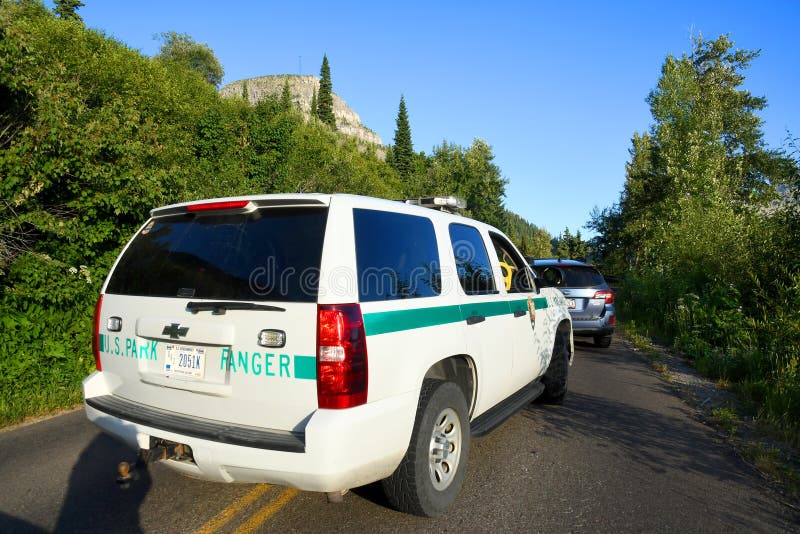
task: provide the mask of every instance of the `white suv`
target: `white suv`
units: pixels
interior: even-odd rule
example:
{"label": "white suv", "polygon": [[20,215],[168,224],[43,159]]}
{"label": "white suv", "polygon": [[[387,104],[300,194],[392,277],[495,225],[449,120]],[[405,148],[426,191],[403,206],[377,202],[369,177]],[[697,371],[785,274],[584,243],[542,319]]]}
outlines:
{"label": "white suv", "polygon": [[[267,195],[200,201],[158,208],[122,252],[104,284],[95,313],[95,354],[97,371],[84,380],[85,409],[90,420],[144,454],[159,448],[171,468],[195,477],[224,482],[269,482],[339,496],[348,489],[382,479],[390,501],[400,510],[431,516],[443,512],[456,496],[463,482],[471,437],[484,435],[537,396],[555,403],[563,400],[573,351],[571,323],[562,295],[554,288],[539,288],[523,257],[500,231],[480,222],[407,203],[346,195]],[[436,205],[453,203],[447,198],[416,201]]]}

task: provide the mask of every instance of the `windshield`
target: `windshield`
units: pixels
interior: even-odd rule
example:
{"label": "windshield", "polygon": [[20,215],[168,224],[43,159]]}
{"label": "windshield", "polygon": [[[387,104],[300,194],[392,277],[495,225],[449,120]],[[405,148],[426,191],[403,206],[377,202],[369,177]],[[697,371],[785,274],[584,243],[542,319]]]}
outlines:
{"label": "windshield", "polygon": [[106,293],[145,296],[257,301],[314,302],[317,296],[322,247],[328,209],[308,208],[272,208],[241,214],[202,215],[184,214],[150,220],[130,245],[120,260],[108,284]]}

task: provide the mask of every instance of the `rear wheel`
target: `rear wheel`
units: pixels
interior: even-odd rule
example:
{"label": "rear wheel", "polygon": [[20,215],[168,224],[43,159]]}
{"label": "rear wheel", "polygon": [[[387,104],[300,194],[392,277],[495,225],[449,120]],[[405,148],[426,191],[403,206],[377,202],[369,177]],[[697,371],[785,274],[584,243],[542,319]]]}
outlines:
{"label": "rear wheel", "polygon": [[542,402],[553,404],[562,404],[566,395],[567,391],[569,364],[569,351],[567,339],[567,334],[563,332],[557,332],[554,345],[552,357],[548,368],[541,380],[545,388],[543,394],[537,399]]}
{"label": "rear wheel", "polygon": [[470,443],[470,435],[467,404],[459,387],[454,383],[428,379],[423,382],[414,428],[407,453],[393,474],[382,481],[384,490],[391,504],[399,510],[417,515],[432,517],[442,514],[456,498],[463,484]]}
{"label": "rear wheel", "polygon": [[612,335],[608,335],[606,336],[594,336],[594,343],[596,347],[603,348],[607,348],[611,345]]}

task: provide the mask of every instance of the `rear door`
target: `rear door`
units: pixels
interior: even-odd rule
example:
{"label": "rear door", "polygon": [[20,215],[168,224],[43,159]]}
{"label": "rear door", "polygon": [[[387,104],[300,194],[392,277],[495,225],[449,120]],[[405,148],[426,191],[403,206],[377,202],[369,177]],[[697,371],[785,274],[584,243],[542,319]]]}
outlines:
{"label": "rear door", "polygon": [[328,211],[322,202],[299,206],[250,201],[243,204],[213,204],[157,212],[125,250],[110,276],[104,292],[100,320],[100,346],[103,371],[119,397],[146,405],[197,417],[273,429],[301,430],[310,414],[317,408],[316,383],[316,323],[319,270]]}

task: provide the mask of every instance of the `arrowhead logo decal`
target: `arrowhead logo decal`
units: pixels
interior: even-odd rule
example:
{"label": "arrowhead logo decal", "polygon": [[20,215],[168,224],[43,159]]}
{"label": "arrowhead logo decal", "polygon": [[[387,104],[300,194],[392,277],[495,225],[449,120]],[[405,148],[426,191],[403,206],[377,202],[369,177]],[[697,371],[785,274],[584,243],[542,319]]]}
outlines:
{"label": "arrowhead logo decal", "polygon": [[169,335],[170,338],[177,339],[180,337],[184,337],[187,335],[189,328],[187,327],[181,327],[179,323],[172,323],[171,325],[165,326],[162,332],[162,335]]}

